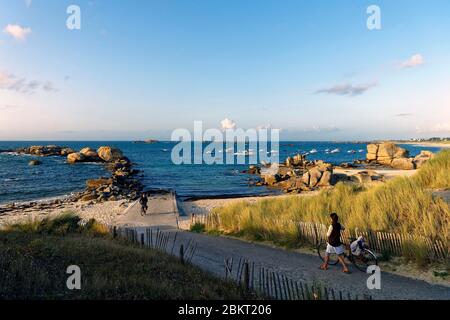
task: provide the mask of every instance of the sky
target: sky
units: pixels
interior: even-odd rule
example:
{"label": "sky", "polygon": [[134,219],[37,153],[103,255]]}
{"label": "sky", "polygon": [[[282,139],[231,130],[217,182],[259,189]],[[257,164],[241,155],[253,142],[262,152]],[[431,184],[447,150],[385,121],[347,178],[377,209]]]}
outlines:
{"label": "sky", "polygon": [[[347,0],[277,0],[69,0],[0,0],[0,140],[106,140],[169,139],[173,130],[180,128],[193,129],[194,121],[203,121],[204,128],[255,128],[266,127],[280,129],[282,140],[343,140],[404,139],[420,137],[450,136],[450,0],[381,1]],[[369,5],[377,5],[380,9],[381,30],[370,30],[367,25]],[[67,9],[71,4],[80,7],[80,29],[67,29]]]}

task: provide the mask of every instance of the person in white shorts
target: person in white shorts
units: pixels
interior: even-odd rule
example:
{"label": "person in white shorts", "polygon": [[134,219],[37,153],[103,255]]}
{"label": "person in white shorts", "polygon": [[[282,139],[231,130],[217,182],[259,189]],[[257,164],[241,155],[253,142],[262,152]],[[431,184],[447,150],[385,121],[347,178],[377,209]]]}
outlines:
{"label": "person in white shorts", "polygon": [[329,258],[331,254],[336,254],[340,263],[343,267],[343,273],[350,273],[349,269],[344,260],[344,247],[341,241],[341,231],[345,230],[345,227],[338,222],[338,216],[335,212],[330,215],[331,220],[331,224],[328,230],[327,235],[328,239],[327,243],[326,254],[324,262],[320,267],[323,271],[328,269]]}

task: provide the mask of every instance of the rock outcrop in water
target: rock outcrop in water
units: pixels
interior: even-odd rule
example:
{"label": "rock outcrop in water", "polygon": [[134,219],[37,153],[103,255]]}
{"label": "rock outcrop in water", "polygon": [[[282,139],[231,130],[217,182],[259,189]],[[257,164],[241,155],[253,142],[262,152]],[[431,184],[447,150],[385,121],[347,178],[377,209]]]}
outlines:
{"label": "rock outcrop in water", "polygon": [[[141,181],[135,176],[140,172],[132,168],[132,164],[130,160],[124,156],[121,150],[110,146],[103,146],[96,150],[88,147],[84,148],[77,152],[70,148],[53,145],[47,146],[33,146],[26,148],[20,148],[14,151],[20,154],[26,154],[45,157],[50,156],[57,156],[66,157],[68,164],[74,164],[84,162],[95,162],[104,163],[106,167],[111,173],[111,177],[104,177],[97,179],[91,179],[86,182],[86,190],[75,194],[69,201],[77,200],[82,201],[102,201],[128,199],[134,200],[139,197],[139,193],[143,188]],[[41,164],[40,160],[33,160],[28,164],[33,165]]]}
{"label": "rock outcrop in water", "polygon": [[246,173],[260,175],[261,181],[255,185],[263,185],[281,189],[287,193],[299,193],[305,191],[310,191],[331,186],[336,182],[333,173],[333,166],[320,160],[314,161],[308,161],[304,155],[295,155],[297,156],[287,158],[284,164],[281,164],[275,167],[275,169],[269,168],[264,168],[262,169],[254,165],[250,166],[249,170],[243,171]]}
{"label": "rock outcrop in water", "polygon": [[393,143],[389,142],[383,142],[385,143],[371,144],[367,146],[367,151],[366,161],[371,164],[377,164],[390,167],[401,170],[413,170],[420,167],[427,161],[433,157],[433,153],[428,151],[422,151],[420,155],[419,155],[414,158],[409,157],[409,152],[405,149],[398,146]]}

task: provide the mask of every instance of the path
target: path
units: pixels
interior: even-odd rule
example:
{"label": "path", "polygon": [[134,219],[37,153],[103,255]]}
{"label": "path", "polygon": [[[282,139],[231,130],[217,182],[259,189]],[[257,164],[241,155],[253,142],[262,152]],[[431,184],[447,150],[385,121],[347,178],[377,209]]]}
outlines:
{"label": "path", "polygon": [[[368,275],[351,267],[352,274],[348,275],[342,273],[339,267],[332,267],[327,271],[322,271],[318,269],[320,261],[317,256],[284,250],[224,237],[217,237],[183,231],[173,227],[169,227],[167,223],[163,223],[161,229],[163,233],[171,233],[168,250],[174,253],[179,253],[179,248],[183,243],[185,248],[189,242],[196,243],[197,247],[192,260],[193,264],[220,277],[224,277],[225,273],[224,259],[231,258],[235,261],[244,258],[254,263],[274,270],[292,279],[310,283],[317,281],[328,287],[352,293],[359,296],[366,294],[371,296],[375,299],[445,299],[450,300],[450,288],[442,286],[429,284],[423,281],[408,278],[388,273],[382,273],[381,282],[381,290],[368,290],[366,284]],[[138,225],[144,226],[143,222],[147,222],[155,229],[158,222],[164,215],[151,215],[142,220],[137,206],[130,208],[126,220],[130,221],[136,217],[139,221]],[[145,228],[138,226],[137,231],[145,236]],[[170,199],[166,198],[164,206],[169,207]],[[175,246],[172,243],[176,232],[176,239]],[[154,212],[166,211],[161,209]],[[155,200],[155,205],[159,203]]]}
{"label": "path", "polygon": [[151,227],[152,226],[176,228],[178,227],[178,218],[179,214],[175,194],[169,191],[150,191],[148,195],[148,209],[145,215],[141,215],[141,207],[138,201],[134,202],[131,206],[127,208],[124,215],[116,221],[116,224],[122,226],[134,227],[145,226]]}

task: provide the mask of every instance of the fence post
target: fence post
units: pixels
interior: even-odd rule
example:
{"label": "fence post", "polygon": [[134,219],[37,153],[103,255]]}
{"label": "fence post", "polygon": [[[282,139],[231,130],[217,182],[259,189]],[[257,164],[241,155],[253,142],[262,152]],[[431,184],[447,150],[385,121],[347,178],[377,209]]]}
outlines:
{"label": "fence post", "polygon": [[247,293],[250,289],[250,284],[249,269],[249,265],[247,261],[246,261],[244,265],[244,287]]}
{"label": "fence post", "polygon": [[144,233],[141,233],[140,238],[141,246],[144,246]]}
{"label": "fence post", "polygon": [[115,225],[113,228],[113,239],[116,239],[117,235],[117,228]]}
{"label": "fence post", "polygon": [[183,244],[181,244],[179,254],[181,263],[184,264],[184,248]]}

